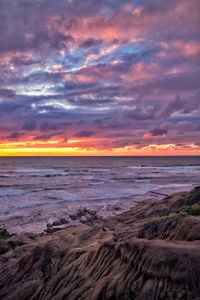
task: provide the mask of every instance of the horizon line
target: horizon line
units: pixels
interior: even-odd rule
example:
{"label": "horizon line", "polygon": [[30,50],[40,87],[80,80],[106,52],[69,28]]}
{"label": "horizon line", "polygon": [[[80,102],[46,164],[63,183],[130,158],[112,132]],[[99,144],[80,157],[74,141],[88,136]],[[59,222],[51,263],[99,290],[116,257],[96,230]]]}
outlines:
{"label": "horizon line", "polygon": [[0,159],[2,158],[6,158],[13,157],[11,158],[24,157],[200,157],[200,154],[196,155],[193,155],[190,154],[186,155],[3,155],[1,156],[0,154]]}

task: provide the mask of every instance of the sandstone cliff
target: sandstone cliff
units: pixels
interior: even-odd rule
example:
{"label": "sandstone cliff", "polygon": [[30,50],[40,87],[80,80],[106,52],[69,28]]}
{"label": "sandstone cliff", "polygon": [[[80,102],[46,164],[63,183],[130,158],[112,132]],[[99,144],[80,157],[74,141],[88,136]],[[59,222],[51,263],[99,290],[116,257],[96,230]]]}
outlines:
{"label": "sandstone cliff", "polygon": [[0,299],[4,300],[48,300],[59,300],[63,299],[76,300],[116,300],[137,300],[166,299],[195,300],[200,300],[200,186],[189,192],[175,194],[160,201],[150,200],[145,201],[123,214],[100,221],[90,226],[84,225],[61,230],[52,234],[38,235],[27,235],[9,236],[5,231],[1,230],[0,251]]}

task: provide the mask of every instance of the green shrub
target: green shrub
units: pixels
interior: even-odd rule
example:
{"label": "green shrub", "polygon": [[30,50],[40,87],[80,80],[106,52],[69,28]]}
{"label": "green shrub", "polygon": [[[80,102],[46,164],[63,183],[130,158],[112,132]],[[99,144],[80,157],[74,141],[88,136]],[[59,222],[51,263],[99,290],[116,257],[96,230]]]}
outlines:
{"label": "green shrub", "polygon": [[175,219],[180,219],[188,216],[189,215],[188,212],[184,211],[182,211],[178,212],[175,216]]}
{"label": "green shrub", "polygon": [[3,240],[9,238],[10,236],[9,232],[5,229],[1,228],[0,229],[0,240]]}
{"label": "green shrub", "polygon": [[157,225],[163,222],[173,221],[181,219],[188,216],[189,214],[185,211],[181,211],[177,213],[164,216],[161,217],[161,218],[148,222],[148,224],[156,224],[154,225],[158,224]]}
{"label": "green shrub", "polygon": [[200,206],[192,206],[188,208],[185,210],[189,215],[195,216],[199,216],[200,214]]}
{"label": "green shrub", "polygon": [[8,247],[5,241],[4,240],[0,240],[0,255],[1,255],[7,252],[8,251]]}

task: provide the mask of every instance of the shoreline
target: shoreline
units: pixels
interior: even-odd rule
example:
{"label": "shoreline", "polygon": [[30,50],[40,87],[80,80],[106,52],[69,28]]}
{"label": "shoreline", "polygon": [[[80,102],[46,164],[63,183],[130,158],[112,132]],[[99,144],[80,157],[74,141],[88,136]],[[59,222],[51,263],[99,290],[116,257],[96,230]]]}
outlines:
{"label": "shoreline", "polygon": [[[70,219],[70,215],[76,214],[79,209],[83,210],[88,209],[96,212],[100,217],[105,218],[111,217],[127,211],[136,205],[144,200],[150,199],[157,200],[161,200],[165,197],[171,193],[179,192],[183,192],[183,187],[169,188],[161,188],[139,195],[123,197],[121,199],[85,201],[72,201],[68,202],[63,201],[62,204],[58,204],[58,208],[54,210],[52,207],[52,209],[48,208],[51,215],[49,218],[43,218],[43,210],[45,213],[46,209],[38,208],[34,214],[31,210],[26,216],[26,212],[24,215],[16,213],[10,216],[6,215],[0,218],[0,226],[5,226],[11,234],[19,234],[32,233],[37,234],[42,233],[49,228],[49,224],[58,223],[61,219],[60,225],[64,228],[75,226],[82,224],[77,220]],[[184,191],[188,191],[196,186],[186,185],[188,186],[184,186]],[[65,218],[66,223],[61,222]]]}

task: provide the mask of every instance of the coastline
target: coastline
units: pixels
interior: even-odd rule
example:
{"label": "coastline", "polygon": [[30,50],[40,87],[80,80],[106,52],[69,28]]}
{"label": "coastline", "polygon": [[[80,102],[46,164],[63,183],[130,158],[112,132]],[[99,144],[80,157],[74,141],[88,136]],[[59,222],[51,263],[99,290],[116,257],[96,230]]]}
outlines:
{"label": "coastline", "polygon": [[[73,300],[84,299],[90,299],[94,300],[101,299],[164,299],[188,299],[199,299],[200,293],[199,279],[200,259],[200,186],[189,192],[179,192],[160,200],[153,198],[139,202],[132,208],[115,216],[102,219],[93,214],[90,222],[60,230],[52,233],[8,235],[1,239],[1,249],[4,242],[5,252],[0,255],[0,299],[11,299],[26,299],[67,299]],[[80,213],[78,217],[82,217]]]}
{"label": "coastline", "polygon": [[199,158],[185,157],[166,158],[160,157],[125,158],[121,157],[113,158],[52,158],[44,157],[43,159],[21,158],[8,159],[0,161],[0,176],[1,180],[0,189],[0,224],[4,224],[8,231],[14,233],[24,233],[28,232],[39,233],[44,231],[48,224],[59,221],[59,219],[67,219],[69,226],[79,224],[70,218],[69,215],[74,214],[80,208],[82,209],[87,208],[97,212],[97,214],[105,218],[109,216],[121,213],[133,207],[135,203],[147,198],[157,198],[161,199],[164,197],[149,192],[160,192],[168,195],[173,192],[187,190],[199,184],[200,164]]}
{"label": "coastline", "polygon": [[[21,211],[18,213],[5,215],[0,217],[0,226],[3,226],[8,229],[9,232],[13,234],[21,234],[32,233],[36,234],[43,233],[47,228],[48,230],[50,224],[56,223],[60,223],[58,227],[62,228],[80,225],[83,224],[78,220],[73,219],[69,216],[76,214],[80,210],[88,209],[93,211],[97,213],[100,217],[105,218],[111,217],[122,213],[136,206],[136,205],[144,200],[161,200],[167,195],[177,192],[182,192],[183,187],[175,188],[169,187],[171,188],[161,188],[148,192],[144,194],[124,197],[120,199],[107,200],[83,201],[62,201],[58,205],[58,209],[47,207],[50,215],[47,219],[43,217],[43,213],[45,213],[46,208],[39,207],[37,211],[31,214],[31,210],[23,215]],[[184,185],[184,192],[188,191],[193,187],[190,185]],[[67,220],[65,222],[61,220]]]}

